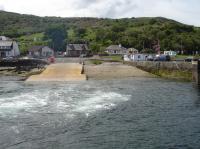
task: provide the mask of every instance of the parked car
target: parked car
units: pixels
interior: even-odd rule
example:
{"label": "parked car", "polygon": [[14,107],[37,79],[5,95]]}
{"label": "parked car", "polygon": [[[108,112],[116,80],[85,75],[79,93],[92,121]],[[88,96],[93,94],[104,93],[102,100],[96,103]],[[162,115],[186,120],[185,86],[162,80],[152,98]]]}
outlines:
{"label": "parked car", "polygon": [[153,61],[154,59],[152,55],[150,55],[147,57],[147,61]]}
{"label": "parked car", "polygon": [[186,62],[198,61],[198,58],[194,58],[193,56],[189,56],[191,57],[187,57],[187,58],[183,60]]}
{"label": "parked car", "polygon": [[155,56],[154,61],[170,61],[171,59],[172,58],[168,55],[156,55],[156,58]]}

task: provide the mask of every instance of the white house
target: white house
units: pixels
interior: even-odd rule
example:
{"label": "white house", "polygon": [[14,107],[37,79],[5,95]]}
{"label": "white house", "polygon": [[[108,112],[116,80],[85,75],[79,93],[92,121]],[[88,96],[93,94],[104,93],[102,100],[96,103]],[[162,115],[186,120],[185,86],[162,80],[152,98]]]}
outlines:
{"label": "white house", "polygon": [[110,55],[123,55],[128,54],[128,50],[121,45],[109,45],[111,46],[107,47],[105,52],[106,52]]}
{"label": "white house", "polygon": [[177,55],[177,52],[173,51],[164,51],[164,55],[175,56]]}
{"label": "white house", "polygon": [[0,36],[0,58],[12,57],[16,57],[20,55],[20,52],[17,42],[10,39],[4,36]]}
{"label": "white house", "polygon": [[41,58],[48,58],[49,57],[54,56],[54,50],[50,48],[47,46],[33,46],[33,47],[29,49],[29,55],[30,57]]}
{"label": "white house", "polygon": [[131,59],[131,60],[136,61],[146,61],[148,57],[148,55],[144,54],[132,54],[134,55],[130,55]]}
{"label": "white house", "polygon": [[128,55],[124,55],[123,60],[126,61],[131,61],[131,59]]}
{"label": "white house", "polygon": [[132,54],[128,55],[124,55],[124,61],[144,61],[148,60],[148,56],[150,55],[147,54]]}

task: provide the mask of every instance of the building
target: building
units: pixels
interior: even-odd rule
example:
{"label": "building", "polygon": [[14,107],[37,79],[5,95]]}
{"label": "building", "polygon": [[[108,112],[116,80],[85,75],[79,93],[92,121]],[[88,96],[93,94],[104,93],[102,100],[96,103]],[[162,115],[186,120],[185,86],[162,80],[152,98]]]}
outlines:
{"label": "building", "polygon": [[71,57],[80,57],[82,55],[83,56],[87,56],[89,52],[89,49],[87,44],[68,44],[66,48],[66,56]]}
{"label": "building", "polygon": [[4,36],[0,36],[0,58],[15,57],[19,56],[20,54],[20,52],[17,42],[10,39]]}
{"label": "building", "polygon": [[47,46],[34,46],[30,48],[29,51],[29,55],[30,57],[39,58],[47,58],[53,56],[54,56],[54,50],[50,48]]}
{"label": "building", "polygon": [[137,49],[133,48],[129,48],[128,51],[129,54],[138,54],[139,52]]}
{"label": "building", "polygon": [[9,38],[4,36],[0,36],[0,40],[4,40],[2,41],[8,40],[12,40]]}
{"label": "building", "polygon": [[164,51],[164,55],[175,56],[177,55],[177,52],[173,51]]}
{"label": "building", "polygon": [[149,55],[147,54],[132,54],[129,56],[132,61],[146,61],[147,60]]}
{"label": "building", "polygon": [[110,45],[110,46],[106,48],[106,52],[110,55],[124,55],[128,54],[128,50],[120,45]]}

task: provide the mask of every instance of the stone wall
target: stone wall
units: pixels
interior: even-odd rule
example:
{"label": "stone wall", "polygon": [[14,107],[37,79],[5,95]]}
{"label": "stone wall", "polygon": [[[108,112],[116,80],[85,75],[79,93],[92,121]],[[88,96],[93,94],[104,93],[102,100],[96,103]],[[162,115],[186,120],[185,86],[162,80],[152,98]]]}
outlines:
{"label": "stone wall", "polygon": [[196,84],[200,86],[200,60],[196,62],[193,62],[193,79]]}
{"label": "stone wall", "polygon": [[131,65],[133,66],[140,67],[147,70],[174,70],[187,71],[192,72],[193,67],[192,64],[193,63],[183,62],[162,62],[146,61],[140,61],[136,62],[125,62],[123,63]]}
{"label": "stone wall", "polygon": [[192,81],[192,77],[193,67],[192,63],[184,62],[164,62],[146,61],[140,61],[136,62],[123,62],[126,64],[131,65],[146,71],[157,75],[162,77],[176,79],[183,80]]}
{"label": "stone wall", "polygon": [[24,69],[28,68],[32,69],[33,68],[42,67],[48,64],[48,62],[44,60],[36,59],[14,59],[12,60],[1,60],[0,63],[0,67],[15,67],[20,69],[22,68],[26,68]]}

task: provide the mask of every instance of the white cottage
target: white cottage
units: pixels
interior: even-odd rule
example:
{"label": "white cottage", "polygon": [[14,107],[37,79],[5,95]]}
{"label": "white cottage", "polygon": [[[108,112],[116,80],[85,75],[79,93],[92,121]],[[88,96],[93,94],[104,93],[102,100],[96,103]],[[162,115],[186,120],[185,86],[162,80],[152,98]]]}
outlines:
{"label": "white cottage", "polygon": [[29,49],[29,55],[30,57],[39,58],[47,58],[53,56],[54,56],[54,50],[50,48],[47,46],[33,46],[33,47]]}
{"label": "white cottage", "polygon": [[164,51],[164,55],[175,56],[177,55],[177,52],[173,51]]}
{"label": "white cottage", "polygon": [[106,52],[110,55],[123,55],[128,54],[128,50],[121,45],[112,45],[108,47],[107,47],[105,52]]}
{"label": "white cottage", "polygon": [[146,54],[132,54],[131,56],[130,54],[130,59],[133,61],[146,61],[148,57],[148,55]]}
{"label": "white cottage", "polygon": [[4,36],[0,36],[0,58],[15,57],[19,56],[20,54],[20,52],[17,42],[10,39]]}

